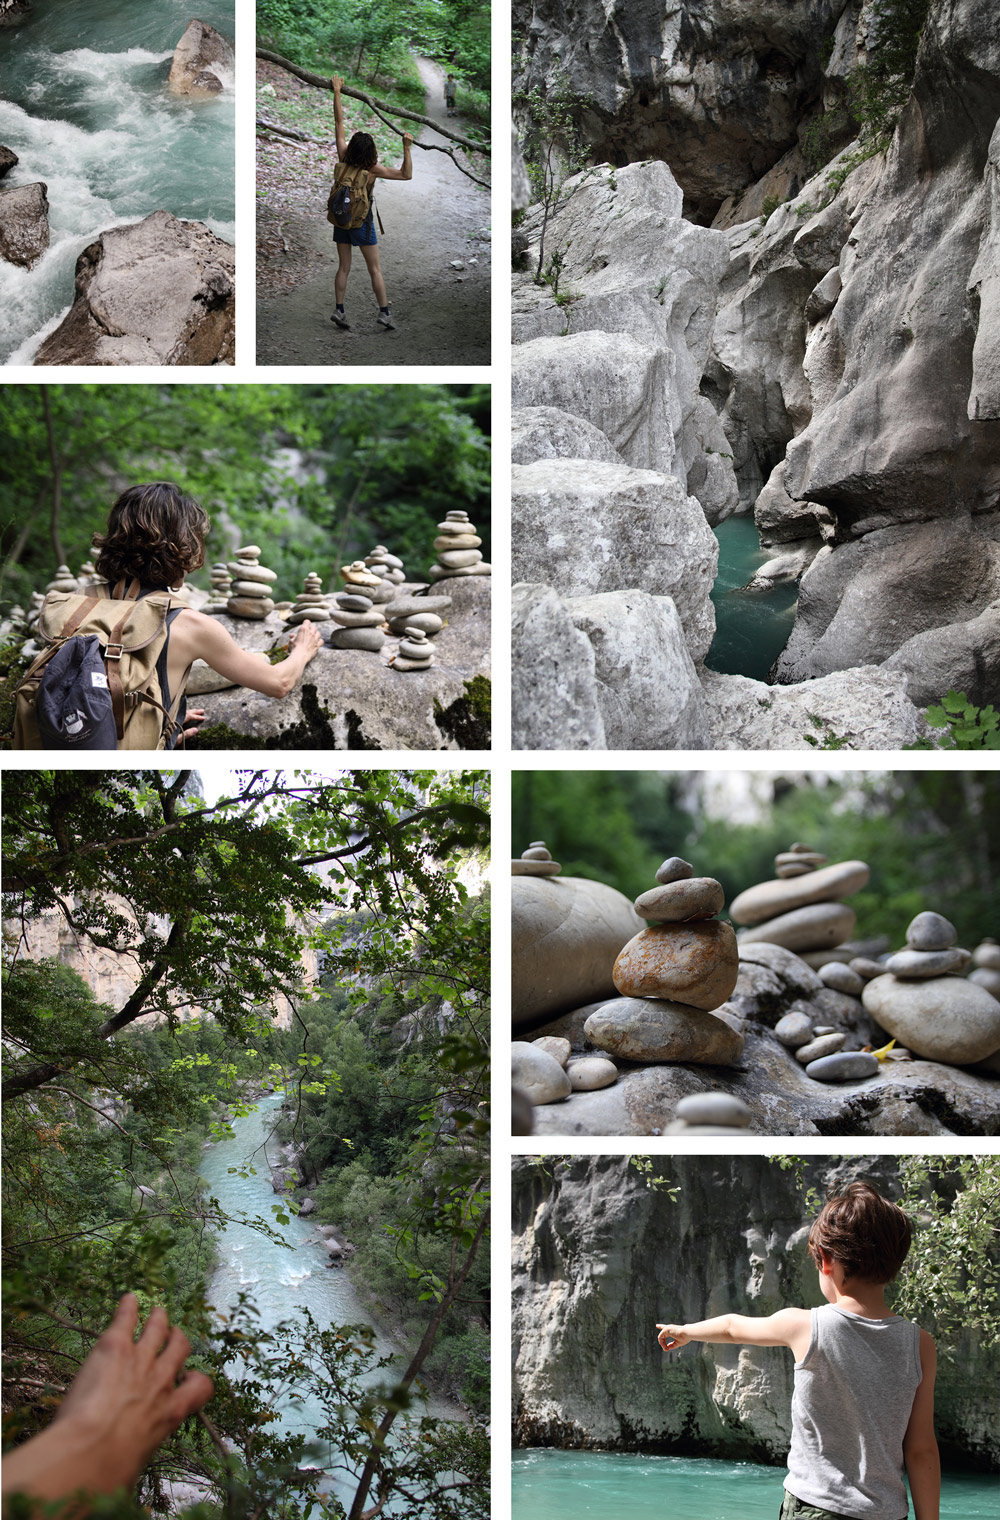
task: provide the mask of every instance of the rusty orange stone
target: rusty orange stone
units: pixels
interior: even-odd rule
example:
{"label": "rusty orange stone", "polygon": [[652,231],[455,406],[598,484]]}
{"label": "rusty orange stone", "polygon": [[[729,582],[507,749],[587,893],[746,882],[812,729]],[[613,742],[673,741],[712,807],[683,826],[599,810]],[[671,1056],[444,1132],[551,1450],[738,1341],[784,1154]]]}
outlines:
{"label": "rusty orange stone", "polygon": [[730,925],[717,920],[703,922],[658,924],[643,930],[629,941],[618,955],[613,970],[613,980],[620,993],[627,996],[667,999],[710,1011],[724,1003],[736,986],[739,964],[736,936]]}

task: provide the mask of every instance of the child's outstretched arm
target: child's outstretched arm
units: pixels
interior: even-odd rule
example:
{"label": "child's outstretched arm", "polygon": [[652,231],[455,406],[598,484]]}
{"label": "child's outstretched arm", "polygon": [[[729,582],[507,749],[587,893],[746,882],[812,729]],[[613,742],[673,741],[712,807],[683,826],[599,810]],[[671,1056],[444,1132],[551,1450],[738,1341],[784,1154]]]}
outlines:
{"label": "child's outstretched arm", "polygon": [[744,1344],[762,1346],[785,1346],[791,1348],[799,1361],[808,1347],[811,1331],[811,1317],[808,1309],[788,1308],[769,1316],[755,1317],[727,1314],[697,1323],[681,1325],[667,1324],[657,1325],[659,1346],[665,1351],[677,1349],[691,1342],[702,1342],[716,1344]]}
{"label": "child's outstretched arm", "polygon": [[932,1338],[926,1331],[920,1330],[920,1355],[922,1378],[916,1392],[903,1444],[904,1463],[916,1520],[939,1520],[941,1481],[940,1459],[934,1430],[933,1415],[934,1384],[936,1371],[936,1348]]}

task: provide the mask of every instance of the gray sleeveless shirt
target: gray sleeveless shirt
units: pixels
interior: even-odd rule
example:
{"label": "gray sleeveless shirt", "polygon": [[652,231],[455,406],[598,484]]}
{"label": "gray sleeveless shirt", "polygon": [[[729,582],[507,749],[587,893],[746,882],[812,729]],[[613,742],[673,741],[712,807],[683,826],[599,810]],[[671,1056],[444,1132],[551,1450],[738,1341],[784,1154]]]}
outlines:
{"label": "gray sleeveless shirt", "polygon": [[856,1520],[906,1520],[908,1504],[903,1478],[902,1443],[921,1376],[918,1326],[900,1318],[870,1319],[828,1304],[811,1310],[811,1339],[804,1358],[795,1364],[792,1409],[792,1434],[785,1488],[802,1501]]}

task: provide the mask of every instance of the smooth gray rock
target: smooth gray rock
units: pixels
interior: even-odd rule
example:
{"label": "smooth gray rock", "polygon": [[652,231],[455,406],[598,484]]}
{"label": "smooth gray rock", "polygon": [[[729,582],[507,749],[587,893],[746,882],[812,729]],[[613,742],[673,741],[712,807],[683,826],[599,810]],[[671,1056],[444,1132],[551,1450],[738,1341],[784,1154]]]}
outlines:
{"label": "smooth gray rock", "polygon": [[9,172],[19,161],[19,156],[8,147],[0,143],[0,180],[6,177]]}
{"label": "smooth gray rock", "polygon": [[708,1091],[690,1095],[680,1100],[676,1109],[677,1118],[684,1121],[686,1126],[723,1126],[727,1128],[746,1129],[752,1120],[752,1111],[747,1103],[729,1093],[720,1091]]}
{"label": "smooth gray rock", "polygon": [[[694,874],[692,865],[678,857],[674,856],[665,859],[655,873],[655,880],[662,885],[666,885],[678,881],[692,878]],[[1000,966],[1000,949],[998,949],[997,965]],[[989,962],[980,962],[984,965]]]}
{"label": "smooth gray rock", "polygon": [[48,247],[50,239],[47,185],[37,182],[31,184],[0,187],[0,259],[31,269]]}
{"label": "smooth gray rock", "polygon": [[807,1044],[795,1050],[796,1060],[805,1065],[831,1055],[842,1048],[847,1036],[842,1032],[835,1032],[817,1036]]}
{"label": "smooth gray rock", "polygon": [[720,883],[711,878],[691,878],[660,885],[640,895],[634,902],[635,911],[642,918],[660,922],[676,922],[692,919],[710,918],[721,912],[724,905],[724,894]]}
{"label": "smooth gray rock", "polygon": [[868,883],[870,868],[862,861],[848,861],[824,867],[798,877],[761,883],[740,893],[730,905],[730,915],[734,922],[751,926],[810,904],[828,902],[835,902],[858,891]]}
{"label": "smooth gray rock", "polygon": [[511,416],[512,446],[511,458],[513,464],[529,464],[539,459],[589,459],[622,467],[626,462],[601,428],[584,419],[551,405],[513,408]]}
{"label": "smooth gray rock", "polygon": [[968,291],[970,300],[978,306],[979,315],[972,359],[972,379],[967,408],[970,420],[1000,419],[1000,119],[990,141],[984,173],[984,187],[987,210],[978,256],[969,277]]}
{"label": "smooth gray rock", "polygon": [[642,924],[626,897],[605,884],[572,877],[553,878],[515,877],[511,881],[512,1016],[515,1026],[527,1025],[555,1012],[615,994],[612,970],[616,955]]}
{"label": "smooth gray rock", "polygon": [[863,1080],[878,1073],[879,1067],[878,1059],[872,1054],[859,1051],[838,1051],[810,1062],[806,1069],[806,1075],[817,1081],[828,1082],[842,1082]]}
{"label": "smooth gray rock", "polygon": [[864,989],[863,1004],[881,1026],[913,1052],[930,1060],[958,1064],[982,1061],[1000,1049],[1000,1003],[986,990],[971,981],[949,976],[923,981],[903,981],[889,973],[869,982]]}
{"label": "smooth gray rock", "polygon": [[562,1065],[551,1055],[531,1043],[516,1041],[511,1044],[512,1082],[535,1105],[555,1102],[567,1096],[571,1090],[570,1080]]}
{"label": "smooth gray rock", "polygon": [[594,650],[585,634],[576,628],[568,605],[547,584],[515,584],[512,593],[512,744],[515,749],[535,750],[558,749],[606,749],[605,728],[598,697]]}
{"label": "smooth gray rock", "polygon": [[818,970],[823,983],[837,991],[860,998],[864,985],[864,979],[843,962],[828,962]]}
{"label": "smooth gray rock", "polygon": [[739,940],[741,952],[744,945],[764,941],[793,950],[837,945],[848,939],[854,928],[857,916],[846,904],[822,902],[812,904],[777,916],[765,923],[742,931]]}
{"label": "smooth gray rock", "polygon": [[591,1043],[623,1059],[642,1062],[688,1062],[717,1065],[730,1065],[739,1061],[743,1048],[743,1038],[710,1012],[686,1005],[659,999],[625,997],[617,999],[588,1018],[584,1031]]}
{"label": "smooth gray rock", "polygon": [[969,981],[983,988],[995,998],[1000,1000],[1000,971],[989,967],[979,967],[969,975]]}
{"label": "smooth gray rock", "polygon": [[811,1043],[813,1039],[812,1022],[808,1015],[800,1011],[793,1011],[783,1016],[774,1026],[775,1037],[790,1050],[797,1050]]}
{"label": "smooth gray rock", "polygon": [[934,951],[908,949],[897,952],[887,959],[882,970],[904,979],[925,979],[936,976],[964,971],[970,962],[970,953],[966,950],[956,947]]}
{"label": "smooth gray rock", "polygon": [[123,365],[208,366],[233,364],[235,348],[234,249],[201,223],[180,220],[166,211],[156,211],[137,224],[107,230],[79,256],[76,267],[76,297],[68,315],[40,346],[35,365]]}
{"label": "smooth gray rock", "polygon": [[926,911],[917,915],[908,926],[906,933],[907,946],[912,950],[930,952],[947,950],[956,944],[958,936],[955,926],[940,914],[930,911]]}
{"label": "smooth gray rock", "polygon": [[908,695],[906,673],[868,666],[844,671],[793,686],[773,686],[741,676],[721,675],[706,669],[701,675],[713,746],[718,749],[803,749],[807,737],[823,749],[826,729],[850,749],[899,749],[921,737],[927,728]]}
{"label": "smooth gray rock", "polygon": [[824,985],[816,971],[801,957],[789,949],[772,942],[747,943],[741,936],[739,943],[740,963],[754,964],[768,968],[781,978],[784,985],[793,993],[811,994],[820,992]]}
{"label": "smooth gray rock", "polygon": [[985,940],[973,950],[972,961],[975,968],[983,968],[1000,971],[1000,945],[991,940]]}
{"label": "smooth gray rock", "polygon": [[615,1083],[618,1078],[618,1070],[613,1061],[597,1056],[578,1058],[567,1065],[567,1071],[573,1091],[592,1091],[605,1088]]}
{"label": "smooth gray rock", "polygon": [[549,1036],[536,1037],[530,1043],[536,1048],[544,1051],[555,1059],[565,1068],[571,1053],[571,1046],[568,1039]]}

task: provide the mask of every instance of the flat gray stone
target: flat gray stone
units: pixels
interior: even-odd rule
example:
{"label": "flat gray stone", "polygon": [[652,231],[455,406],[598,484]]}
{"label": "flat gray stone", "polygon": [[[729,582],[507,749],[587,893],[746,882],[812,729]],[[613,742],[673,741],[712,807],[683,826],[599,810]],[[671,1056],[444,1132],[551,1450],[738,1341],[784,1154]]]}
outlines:
{"label": "flat gray stone", "polygon": [[680,1100],[675,1111],[678,1120],[682,1120],[686,1127],[716,1126],[726,1128],[745,1129],[751,1123],[752,1112],[748,1104],[735,1095],[720,1091],[711,1091],[690,1095]]}
{"label": "flat gray stone", "polygon": [[820,977],[825,985],[843,993],[854,996],[860,996],[864,985],[864,979],[844,963],[835,961],[826,963],[819,970]]}
{"label": "flat gray stone", "polygon": [[879,1070],[879,1061],[872,1053],[856,1051],[847,1052],[840,1051],[810,1062],[806,1069],[806,1075],[820,1082],[841,1082],[861,1080],[877,1074]]}
{"label": "flat gray stone", "polygon": [[787,1048],[797,1050],[811,1043],[813,1039],[813,1032],[810,1018],[804,1012],[793,1011],[781,1017],[774,1027],[774,1032],[778,1040]]}
{"label": "flat gray stone", "polygon": [[862,861],[847,861],[822,868],[797,877],[761,883],[739,894],[730,905],[730,915],[735,923],[751,926],[811,904],[833,902],[858,891],[868,883],[870,868]]}
{"label": "flat gray stone", "polygon": [[841,903],[821,902],[802,907],[780,915],[762,924],[742,931],[739,942],[741,956],[745,945],[764,941],[793,950],[810,950],[834,947],[850,937],[857,918],[852,909]]}
{"label": "flat gray stone", "polygon": [[650,889],[635,900],[634,907],[640,917],[659,922],[679,922],[687,920],[712,918],[724,908],[725,900],[721,883],[711,878],[690,878],[677,880]]}
{"label": "flat gray stone", "polygon": [[970,960],[970,952],[958,947],[934,951],[907,949],[897,952],[888,958],[883,967],[883,972],[891,973],[903,979],[923,979],[953,973],[959,973],[965,970]]}
{"label": "flat gray stone", "polygon": [[798,1061],[805,1065],[831,1055],[842,1048],[846,1039],[846,1034],[841,1031],[818,1036],[805,1045],[796,1049],[795,1054]]}
{"label": "flat gray stone", "polygon": [[617,1000],[588,1017],[584,1031],[592,1044],[624,1059],[641,1062],[687,1062],[724,1065],[736,1064],[742,1054],[743,1040],[727,1023],[708,1012],[686,1005],[659,999],[626,997]]}

